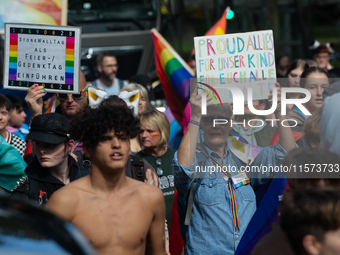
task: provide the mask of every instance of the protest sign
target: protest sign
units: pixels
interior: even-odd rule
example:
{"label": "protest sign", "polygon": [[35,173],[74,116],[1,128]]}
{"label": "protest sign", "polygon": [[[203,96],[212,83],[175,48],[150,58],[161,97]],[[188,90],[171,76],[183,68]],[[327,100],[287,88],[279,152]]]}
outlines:
{"label": "protest sign", "polygon": [[274,44],[273,34],[272,30],[259,31],[243,33],[196,37],[194,38],[197,75],[197,81],[205,83],[216,89],[223,103],[228,102],[232,102],[232,93],[225,88],[235,86],[242,91],[246,101],[247,97],[248,86],[252,88],[253,100],[267,99],[271,89],[274,87],[276,79]]}
{"label": "protest sign", "polygon": [[4,88],[9,89],[26,90],[34,84],[43,85],[48,92],[67,93],[80,93],[79,83],[80,61],[80,43],[81,27],[59,26],[33,25],[29,24],[17,24],[5,23],[5,57],[4,80]]}

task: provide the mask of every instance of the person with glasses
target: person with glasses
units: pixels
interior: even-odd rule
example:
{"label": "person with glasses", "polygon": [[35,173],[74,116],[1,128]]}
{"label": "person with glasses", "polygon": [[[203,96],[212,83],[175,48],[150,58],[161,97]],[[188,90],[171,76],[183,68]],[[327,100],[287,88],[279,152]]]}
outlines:
{"label": "person with glasses", "polygon": [[[60,103],[56,108],[54,103],[45,113],[55,112],[60,114],[64,116],[72,122],[73,118],[87,106],[87,97],[88,93],[86,89],[87,88],[85,74],[80,70],[80,78],[79,82],[80,90],[80,94],[68,94],[58,93],[57,98]],[[35,117],[43,113],[43,101],[42,97],[46,94],[45,88],[41,87],[37,83],[29,88],[26,95],[25,100],[30,111],[32,116],[31,120]],[[29,141],[26,148],[25,161],[29,163],[32,158],[32,149],[31,144]],[[82,143],[77,142],[74,150],[77,151],[77,150],[82,151]]]}
{"label": "person with glasses", "polygon": [[[87,104],[86,78],[82,71],[80,71],[80,94],[68,94],[58,93],[57,96],[60,102],[60,105],[56,107],[55,112],[62,114],[64,116],[70,120],[72,120],[76,114],[85,108]],[[28,89],[25,99],[31,113],[32,117],[31,119],[43,113],[43,101],[42,97],[46,94],[45,88],[42,87],[37,84],[35,84]]]}
{"label": "person with glasses", "polygon": [[167,143],[170,137],[170,125],[165,115],[161,112],[155,109],[153,110],[147,111],[140,115],[141,129],[139,136],[137,138],[140,144],[143,149],[134,156],[143,158],[156,170],[160,183],[159,187],[163,192],[165,198],[166,208],[166,219],[169,227],[171,222],[171,214],[174,195],[174,178],[172,172],[171,163],[176,151],[174,149],[167,147]]}
{"label": "person with glasses", "polygon": [[[242,161],[231,147],[228,137],[231,129],[230,120],[232,113],[229,104],[217,105],[212,105],[212,100],[207,100],[207,114],[202,116],[201,95],[197,93],[198,87],[193,90],[190,100],[191,106],[191,119],[178,150],[174,155],[173,166],[174,179],[177,192],[177,202],[181,233],[186,244],[185,249],[185,254],[234,254],[241,239],[256,209],[256,200],[253,188],[265,183],[274,174],[272,170],[265,171],[264,166],[278,167],[280,162],[288,152],[296,147],[291,129],[278,123],[279,129],[280,142],[275,146],[268,146],[263,148],[258,155],[250,159],[247,154],[246,162]],[[280,102],[277,103],[276,116],[281,122],[285,120],[285,116],[280,115]],[[198,135],[201,128],[204,134],[204,141],[197,147]],[[257,167],[260,171],[250,172],[248,167]],[[220,121],[221,124],[214,125],[214,119],[222,119],[226,121]],[[278,89],[278,98],[280,98],[280,89]],[[249,172],[244,172],[245,168]]]}
{"label": "person with glasses", "polygon": [[117,78],[118,64],[116,55],[112,52],[106,51],[104,51],[97,56],[97,69],[100,75],[100,77],[91,83],[91,85],[107,92],[108,95],[118,95],[121,89],[128,84],[127,82]]}

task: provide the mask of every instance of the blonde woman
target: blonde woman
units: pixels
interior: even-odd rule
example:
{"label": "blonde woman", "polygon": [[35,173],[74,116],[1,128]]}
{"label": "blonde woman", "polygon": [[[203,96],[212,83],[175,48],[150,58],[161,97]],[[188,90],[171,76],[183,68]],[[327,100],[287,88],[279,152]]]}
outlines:
{"label": "blonde woman", "polygon": [[176,150],[167,147],[167,143],[170,137],[170,125],[165,115],[157,110],[156,109],[145,112],[140,115],[141,129],[140,133],[137,137],[141,147],[144,148],[135,156],[143,158],[155,169],[160,181],[160,188],[163,192],[166,204],[166,218],[169,227],[170,225],[172,205],[174,194],[174,182],[171,164]]}

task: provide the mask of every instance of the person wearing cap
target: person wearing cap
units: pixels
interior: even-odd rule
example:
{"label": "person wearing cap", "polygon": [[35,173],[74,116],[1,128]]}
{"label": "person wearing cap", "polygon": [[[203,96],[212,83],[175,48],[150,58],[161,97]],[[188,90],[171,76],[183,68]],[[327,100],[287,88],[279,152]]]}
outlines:
{"label": "person wearing cap", "polygon": [[39,115],[34,118],[31,124],[30,131],[26,138],[32,140],[32,147],[34,158],[30,164],[26,167],[25,172],[27,176],[14,188],[11,196],[36,201],[40,204],[45,204],[54,192],[65,185],[77,179],[90,173],[89,169],[85,168],[80,168],[78,164],[70,154],[75,146],[75,142],[70,137],[68,131],[70,128],[70,122],[66,117],[57,113],[48,113],[50,114]]}

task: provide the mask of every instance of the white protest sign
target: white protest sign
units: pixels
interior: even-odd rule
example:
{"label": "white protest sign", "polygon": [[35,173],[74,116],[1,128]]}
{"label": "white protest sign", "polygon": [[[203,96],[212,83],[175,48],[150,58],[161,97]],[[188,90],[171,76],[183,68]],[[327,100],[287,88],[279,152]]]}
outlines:
{"label": "white protest sign", "polygon": [[80,63],[80,43],[81,27],[59,26],[36,25],[26,24],[17,24],[5,23],[5,51],[4,88],[8,89],[27,90],[31,86],[36,83],[45,87],[47,91],[61,93],[80,93],[79,81]]}
{"label": "white protest sign", "polygon": [[215,88],[223,103],[228,102],[232,102],[232,93],[225,88],[229,85],[235,86],[242,90],[245,100],[249,97],[247,96],[248,87],[252,87],[253,100],[267,99],[271,89],[275,86],[276,78],[274,43],[273,34],[272,30],[266,30],[262,31],[250,32],[244,33],[230,34],[196,37],[194,39],[197,76],[197,81],[205,83]]}

